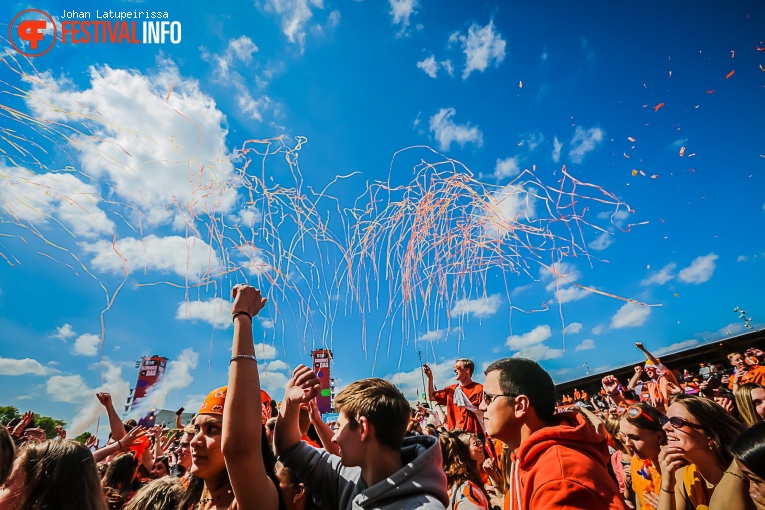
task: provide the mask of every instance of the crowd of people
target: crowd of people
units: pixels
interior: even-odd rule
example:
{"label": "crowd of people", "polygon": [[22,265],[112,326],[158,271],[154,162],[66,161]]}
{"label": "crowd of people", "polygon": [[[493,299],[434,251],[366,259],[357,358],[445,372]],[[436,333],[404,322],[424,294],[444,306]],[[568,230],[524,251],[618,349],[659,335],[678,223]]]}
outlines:
{"label": "crowd of people", "polygon": [[699,381],[672,372],[639,343],[648,360],[627,383],[607,374],[596,392],[578,391],[558,401],[552,377],[536,362],[521,358],[503,358],[486,367],[484,385],[473,381],[475,366],[471,359],[458,359],[454,367],[456,383],[438,390],[430,367],[423,365],[430,403],[413,407],[392,382],[374,377],[351,383],[335,396],[336,424],[324,423],[315,402],[321,381],[310,367],[298,365],[287,384],[283,401],[276,406],[261,388],[251,322],[267,303],[256,288],[240,285],[233,288],[233,339],[228,384],[211,391],[189,424],[182,423],[180,413],[173,429],[120,420],[108,394],[97,394],[109,420],[110,438],[102,448],[93,437],[84,444],[68,439],[62,429],[56,439],[46,440],[29,412],[0,429],[0,510],[137,510],[450,509],[589,509],[732,510],[765,508],[765,368],[759,364],[765,353],[754,349],[728,356],[735,372],[725,380],[710,369],[699,375]]}

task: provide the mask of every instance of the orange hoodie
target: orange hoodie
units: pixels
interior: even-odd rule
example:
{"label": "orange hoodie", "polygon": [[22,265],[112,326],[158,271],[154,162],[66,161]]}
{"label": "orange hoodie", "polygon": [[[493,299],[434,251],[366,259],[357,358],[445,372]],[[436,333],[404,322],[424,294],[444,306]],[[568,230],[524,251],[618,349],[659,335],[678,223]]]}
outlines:
{"label": "orange hoodie", "polygon": [[599,510],[627,510],[618,489],[608,472],[607,465],[609,458],[605,437],[597,433],[591,423],[581,413],[565,412],[556,415],[556,425],[543,428],[533,433],[515,452],[511,468],[510,487],[505,497],[504,510],[568,509]]}

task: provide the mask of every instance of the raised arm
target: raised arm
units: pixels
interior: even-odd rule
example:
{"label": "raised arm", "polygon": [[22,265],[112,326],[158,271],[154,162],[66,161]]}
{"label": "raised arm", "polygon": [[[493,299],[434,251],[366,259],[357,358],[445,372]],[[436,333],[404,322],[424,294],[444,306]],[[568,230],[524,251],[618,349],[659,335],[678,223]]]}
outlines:
{"label": "raised arm", "polygon": [[107,412],[112,437],[115,441],[123,438],[126,434],[125,427],[114,407],[110,393],[102,392],[96,394],[96,397]]}
{"label": "raised arm", "polygon": [[136,440],[146,434],[146,430],[142,426],[137,426],[132,429],[121,438],[99,449],[94,452],[94,458],[97,463],[107,458],[111,455],[125,450],[135,444]]}
{"label": "raised arm", "polygon": [[296,367],[285,389],[285,394],[276,423],[274,433],[274,442],[276,454],[281,455],[302,440],[299,425],[299,418],[300,404],[311,401],[318,393],[321,383],[315,372],[310,368],[301,364]]}
{"label": "raised arm", "polygon": [[325,450],[329,453],[340,456],[340,450],[339,446],[331,441],[334,435],[334,431],[322,419],[315,401],[315,399],[309,402],[309,414],[311,422],[315,429]]}
{"label": "raised arm", "polygon": [[252,318],[257,315],[267,302],[261,295],[260,291],[250,286],[236,285],[232,290],[233,303],[232,311],[234,330],[227,394],[223,414],[222,442],[221,446],[238,510],[260,509],[277,510],[279,505],[277,489],[267,474],[262,453],[262,428],[261,401],[259,375],[252,334]]}
{"label": "raised arm", "polygon": [[635,373],[628,383],[628,389],[633,390],[634,390],[637,385],[638,381],[639,381],[643,371],[642,366],[638,365],[634,367]]}
{"label": "raised arm", "polygon": [[642,351],[649,360],[656,366],[660,365],[660,364],[659,360],[650,353],[641,342],[636,342],[635,345],[638,349]]}
{"label": "raised arm", "polygon": [[436,400],[434,383],[432,371],[430,367],[426,363],[423,367],[423,371],[427,379],[427,386],[428,386],[427,390],[428,398],[431,402]]}

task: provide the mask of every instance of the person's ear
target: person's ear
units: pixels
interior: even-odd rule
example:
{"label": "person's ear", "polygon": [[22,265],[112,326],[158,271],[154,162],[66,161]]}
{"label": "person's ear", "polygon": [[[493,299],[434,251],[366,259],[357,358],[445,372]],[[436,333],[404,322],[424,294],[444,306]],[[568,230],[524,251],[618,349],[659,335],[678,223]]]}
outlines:
{"label": "person's ear", "polygon": [[365,441],[369,436],[370,438],[372,424],[371,424],[366,416],[362,416],[358,420],[358,425],[361,435],[360,437],[362,441]]}
{"label": "person's ear", "polygon": [[514,410],[516,418],[522,418],[528,413],[531,408],[529,398],[525,395],[520,395],[514,399]]}
{"label": "person's ear", "polygon": [[296,503],[306,496],[307,492],[306,491],[305,486],[303,483],[299,483],[296,487],[295,495],[293,497],[293,503]]}

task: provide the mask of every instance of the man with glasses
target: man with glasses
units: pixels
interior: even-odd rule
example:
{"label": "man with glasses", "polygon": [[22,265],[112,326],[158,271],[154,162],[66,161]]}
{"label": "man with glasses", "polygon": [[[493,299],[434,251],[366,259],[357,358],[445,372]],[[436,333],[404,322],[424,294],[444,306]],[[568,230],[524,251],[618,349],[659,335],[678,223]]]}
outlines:
{"label": "man with glasses", "polygon": [[450,385],[443,389],[436,392],[431,369],[428,365],[423,365],[423,370],[428,380],[428,391],[429,399],[447,407],[447,426],[449,430],[460,429],[474,433],[483,439],[484,435],[481,412],[478,407],[482,398],[483,386],[473,381],[474,364],[472,360],[462,358],[455,361],[454,372],[458,384]]}
{"label": "man with glasses", "polygon": [[608,473],[609,456],[605,437],[599,434],[583,414],[576,412],[555,413],[555,388],[551,377],[537,362],[521,358],[505,358],[491,364],[486,370],[483,398],[480,408],[484,413],[484,423],[487,434],[505,443],[512,453],[513,459],[509,475],[509,487],[505,497],[505,510],[553,508],[593,510],[626,509],[617,486]]}

